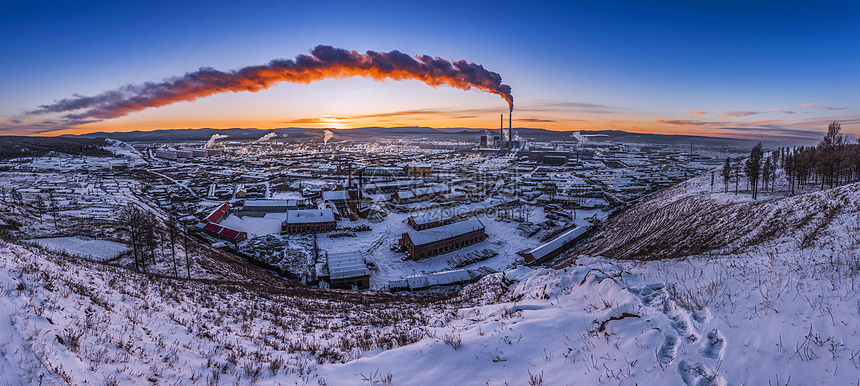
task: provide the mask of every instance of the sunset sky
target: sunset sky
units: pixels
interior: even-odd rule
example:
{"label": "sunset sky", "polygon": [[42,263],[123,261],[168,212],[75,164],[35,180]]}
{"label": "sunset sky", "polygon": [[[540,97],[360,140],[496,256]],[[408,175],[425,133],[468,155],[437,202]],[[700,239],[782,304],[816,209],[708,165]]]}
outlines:
{"label": "sunset sky", "polygon": [[640,132],[817,141],[830,121],[840,121],[848,134],[860,135],[860,2],[728,1],[534,2],[338,2],[288,1],[266,2],[37,2],[12,0],[0,4],[0,72],[0,135],[34,135],[183,128],[280,127],[346,128],[370,126],[499,127],[499,114],[508,112],[507,104],[500,96],[474,89],[467,91],[446,86],[431,87],[417,80],[328,79],[307,83],[281,82],[258,92],[228,92],[131,112],[120,117],[72,119],[67,116],[85,111],[44,112],[39,108],[66,99],[96,96],[131,85],[159,82],[207,67],[227,71],[307,54],[319,44],[352,51],[398,52],[472,62],[500,75],[514,95],[514,126],[566,130],[613,129]]}

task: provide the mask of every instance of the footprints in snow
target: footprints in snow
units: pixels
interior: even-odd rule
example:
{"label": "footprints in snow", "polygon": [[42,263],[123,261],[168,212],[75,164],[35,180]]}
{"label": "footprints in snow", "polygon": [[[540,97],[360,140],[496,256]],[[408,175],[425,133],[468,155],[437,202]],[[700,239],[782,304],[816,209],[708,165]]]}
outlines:
{"label": "footprints in snow", "polygon": [[678,345],[678,337],[673,335],[669,335],[665,337],[664,342],[658,350],[657,357],[658,361],[664,366],[669,364],[675,359],[677,351]]}
{"label": "footprints in snow", "polygon": [[707,338],[704,342],[700,350],[701,355],[707,358],[721,360],[725,346],[725,339],[722,333],[716,329],[715,329],[707,334]]}
{"label": "footprints in snow", "polygon": [[690,364],[687,360],[681,360],[678,365],[678,371],[681,376],[684,383],[689,386],[722,386],[727,384],[721,375],[709,367],[701,363]]}
{"label": "footprints in snow", "polygon": [[[668,365],[676,359],[679,346],[683,343],[682,339],[691,344],[701,340],[698,352],[702,357],[713,360],[721,360],[727,343],[724,336],[717,328],[710,331],[703,340],[694,323],[707,323],[707,317],[693,310],[686,309],[667,292],[663,284],[651,284],[640,288],[631,288],[630,291],[638,296],[644,305],[649,306],[661,313],[665,314],[669,321],[669,325],[679,334],[665,334],[664,342],[657,350],[657,359],[662,366]],[[678,362],[677,370],[686,385],[697,386],[722,385],[726,383],[721,375],[708,366],[700,362],[693,363],[684,359]]]}

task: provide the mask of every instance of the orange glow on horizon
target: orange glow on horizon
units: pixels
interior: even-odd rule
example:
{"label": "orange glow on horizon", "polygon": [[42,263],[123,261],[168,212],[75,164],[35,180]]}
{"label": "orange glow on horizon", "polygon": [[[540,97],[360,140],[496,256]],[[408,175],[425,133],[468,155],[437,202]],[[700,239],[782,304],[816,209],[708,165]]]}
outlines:
{"label": "orange glow on horizon", "polygon": [[[375,119],[340,117],[332,115],[323,115],[318,117],[289,120],[282,119],[238,120],[211,120],[203,121],[188,119],[173,119],[138,121],[127,119],[114,120],[80,125],[71,128],[35,135],[42,136],[56,136],[66,134],[84,134],[98,132],[119,132],[209,128],[218,129],[241,128],[255,128],[264,130],[282,128],[333,129],[351,129],[365,127],[395,127],[414,126],[440,128],[498,129],[498,122],[494,119],[463,119],[457,118],[415,119],[411,118],[401,119],[394,117],[382,119]],[[644,121],[623,120],[589,121],[574,121],[566,122],[562,120],[532,124],[526,122],[519,124],[514,117],[514,131],[517,127],[543,129],[554,131],[584,131],[617,130],[635,133],[647,133],[675,135],[720,136],[720,131],[697,127],[694,131],[689,128]]]}

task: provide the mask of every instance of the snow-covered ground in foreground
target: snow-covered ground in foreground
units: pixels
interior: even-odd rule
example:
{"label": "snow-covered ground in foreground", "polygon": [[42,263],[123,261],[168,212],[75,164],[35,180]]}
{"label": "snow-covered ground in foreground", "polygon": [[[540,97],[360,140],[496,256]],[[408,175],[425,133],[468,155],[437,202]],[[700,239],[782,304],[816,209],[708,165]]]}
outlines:
{"label": "snow-covered ground in foreground", "polygon": [[124,244],[107,240],[97,240],[81,236],[73,236],[71,237],[62,237],[35,239],[30,241],[46,249],[84,258],[89,260],[102,261],[112,259],[129,250],[128,246]]}
{"label": "snow-covered ground in foreground", "polygon": [[650,262],[637,267],[618,265],[600,259],[580,258],[576,265],[560,270],[520,268],[506,273],[506,279],[515,282],[500,302],[462,308],[449,324],[433,329],[432,336],[412,345],[374,354],[343,365],[326,364],[318,372],[329,380],[371,375],[389,376],[397,383],[440,384],[456,378],[458,384],[527,384],[538,376],[547,384],[645,384],[649,385],[796,384],[856,384],[860,378],[860,339],[858,335],[860,303],[854,275],[821,275],[801,269],[798,264],[816,264],[815,259],[806,260],[793,258],[770,261],[741,256],[736,262],[696,259],[680,262]]}
{"label": "snow-covered ground in foreground", "polygon": [[282,289],[265,295],[246,287],[148,278],[119,269],[48,256],[29,247],[3,243],[0,247],[0,348],[0,382],[37,382],[41,373],[46,383],[112,382],[208,383],[218,376],[221,383],[306,384],[358,384],[389,379],[395,384],[527,384],[542,377],[544,384],[656,384],[665,385],[778,384],[853,384],[860,378],[860,295],[856,289],[857,272],[815,254],[755,252],[732,259],[697,258],[637,263],[582,257],[563,270],[521,267],[485,277],[451,300],[409,304],[399,297],[306,289],[291,294]]}
{"label": "snow-covered ground in foreground", "polygon": [[[192,281],[150,277],[122,269],[53,255],[36,247],[0,241],[0,384],[38,383],[293,384],[499,384],[569,384],[712,385],[735,384],[763,385],[860,384],[860,223],[857,184],[834,189],[791,198],[774,197],[742,211],[752,217],[784,208],[792,214],[773,218],[810,219],[749,244],[746,237],[731,248],[673,260],[639,262],[580,256],[563,270],[518,267],[485,277],[449,300],[417,299],[378,293],[318,290],[258,280]],[[702,177],[675,190],[678,195],[701,193]]]}

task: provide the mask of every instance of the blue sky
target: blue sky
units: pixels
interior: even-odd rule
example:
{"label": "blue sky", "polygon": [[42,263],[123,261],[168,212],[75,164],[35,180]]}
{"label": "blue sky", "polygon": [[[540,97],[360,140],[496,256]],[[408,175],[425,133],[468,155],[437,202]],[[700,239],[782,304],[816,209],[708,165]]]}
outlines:
{"label": "blue sky", "polygon": [[230,70],[306,53],[319,43],[361,52],[398,50],[411,55],[428,55],[477,63],[496,73],[513,89],[515,126],[568,130],[615,129],[646,132],[756,137],[816,138],[830,120],[840,120],[848,133],[860,134],[860,100],[857,96],[860,29],[860,2],[698,2],[682,1],[642,2],[440,2],[411,4],[407,2],[50,2],[6,1],[0,9],[0,47],[4,53],[0,68],[0,129],[7,134],[53,133],[199,127],[342,127],[416,125],[444,127],[495,127],[506,106],[496,95],[443,87],[433,88],[416,81],[375,81],[361,77],[304,84],[283,83],[258,93],[227,93],[140,111],[118,118],[70,126],[57,117],[25,114],[39,106],[76,95],[92,96],[127,85],[179,76],[202,67]]}

